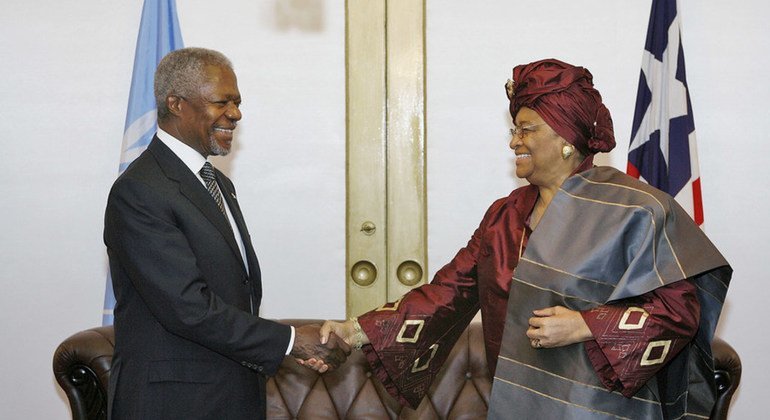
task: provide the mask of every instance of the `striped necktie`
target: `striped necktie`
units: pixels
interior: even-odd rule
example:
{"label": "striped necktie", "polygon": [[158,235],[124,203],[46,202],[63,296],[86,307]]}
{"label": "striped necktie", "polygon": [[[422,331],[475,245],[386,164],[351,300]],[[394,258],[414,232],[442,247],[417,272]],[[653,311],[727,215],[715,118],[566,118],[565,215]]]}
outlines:
{"label": "striped necktie", "polygon": [[213,167],[209,162],[205,162],[202,168],[199,172],[207,187],[209,193],[214,199],[223,215],[225,216],[225,219],[229,221],[224,205],[223,198],[215,178],[215,175]]}

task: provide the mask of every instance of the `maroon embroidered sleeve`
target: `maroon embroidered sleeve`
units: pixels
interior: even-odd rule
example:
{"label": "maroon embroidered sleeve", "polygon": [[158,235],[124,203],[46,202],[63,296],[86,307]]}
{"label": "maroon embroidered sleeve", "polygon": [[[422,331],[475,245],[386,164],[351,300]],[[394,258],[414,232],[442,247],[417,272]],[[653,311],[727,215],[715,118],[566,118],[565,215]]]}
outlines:
{"label": "maroon embroidered sleeve", "polygon": [[659,288],[638,297],[601,306],[581,313],[595,339],[584,343],[588,356],[602,383],[610,390],[619,390],[625,397],[631,397],[670,360],[688,344],[697,331],[700,314],[700,306],[696,296],[696,287],[691,280],[685,279]]}
{"label": "maroon embroidered sleeve", "polygon": [[391,395],[403,404],[416,408],[428,390],[433,379],[439,371],[457,340],[478,311],[479,306],[476,265],[484,224],[484,220],[467,245],[458,252],[451,262],[439,270],[431,283],[412,290],[399,299],[358,317],[360,325],[372,344],[364,347],[365,354],[375,374]]}

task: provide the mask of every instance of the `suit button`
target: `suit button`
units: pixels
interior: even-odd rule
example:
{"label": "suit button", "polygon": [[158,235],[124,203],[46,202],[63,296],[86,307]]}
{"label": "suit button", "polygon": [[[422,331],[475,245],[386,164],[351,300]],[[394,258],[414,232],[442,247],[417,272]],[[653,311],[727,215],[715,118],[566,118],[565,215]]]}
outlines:
{"label": "suit button", "polygon": [[262,366],[257,366],[256,370],[259,372],[262,372],[264,370]]}
{"label": "suit button", "polygon": [[245,361],[242,361],[241,364],[242,366],[246,366],[249,364]]}
{"label": "suit button", "polygon": [[249,280],[244,280],[243,283],[244,285],[248,285],[249,284]]}

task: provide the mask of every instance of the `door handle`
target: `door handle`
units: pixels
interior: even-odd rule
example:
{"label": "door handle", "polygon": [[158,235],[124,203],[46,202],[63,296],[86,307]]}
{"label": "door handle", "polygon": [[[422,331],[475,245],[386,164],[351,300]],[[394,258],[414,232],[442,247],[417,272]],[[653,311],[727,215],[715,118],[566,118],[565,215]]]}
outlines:
{"label": "door handle", "polygon": [[409,286],[413,286],[417,284],[421,281],[423,276],[423,272],[422,268],[419,263],[411,260],[408,260],[403,262],[398,266],[397,271],[397,277],[400,282],[404,285]]}
{"label": "door handle", "polygon": [[351,277],[356,284],[363,287],[373,284],[377,277],[377,269],[375,265],[369,261],[363,260],[357,262],[351,267],[351,271],[350,273]]}

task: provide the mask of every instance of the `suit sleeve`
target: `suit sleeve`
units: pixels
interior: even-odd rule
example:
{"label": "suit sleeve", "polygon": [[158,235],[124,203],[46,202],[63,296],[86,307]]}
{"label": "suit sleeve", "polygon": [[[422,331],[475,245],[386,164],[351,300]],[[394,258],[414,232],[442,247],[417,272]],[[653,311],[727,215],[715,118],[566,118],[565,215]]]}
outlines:
{"label": "suit sleeve", "polygon": [[659,288],[635,298],[625,300],[581,312],[595,339],[584,343],[589,358],[602,383],[610,390],[617,390],[627,397],[631,397],[653,376],[682,350],[692,339],[697,332],[700,315],[700,306],[696,294],[696,287],[691,280],[686,279]]}
{"label": "suit sleeve", "polygon": [[105,240],[112,264],[116,262],[154,317],[169,332],[206,347],[266,375],[273,375],[284,357],[291,333],[290,327],[255,316],[228,303],[212,291],[204,275],[198,266],[198,260],[188,239],[180,227],[180,223],[164,193],[136,179],[124,178],[117,182],[110,193],[105,216]]}

